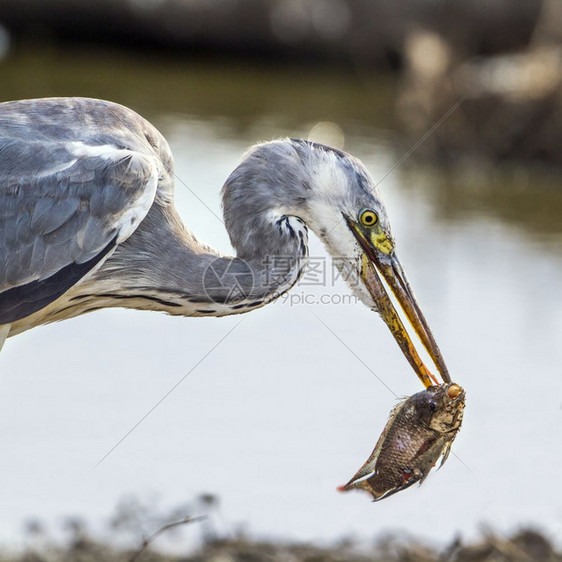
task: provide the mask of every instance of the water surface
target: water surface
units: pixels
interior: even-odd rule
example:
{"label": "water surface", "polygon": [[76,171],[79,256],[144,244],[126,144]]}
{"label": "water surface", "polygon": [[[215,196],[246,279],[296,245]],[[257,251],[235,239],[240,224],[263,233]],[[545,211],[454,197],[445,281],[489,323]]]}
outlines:
{"label": "water surface", "polygon": [[[99,521],[125,493],[159,495],[164,503],[178,504],[204,491],[221,498],[221,530],[231,532],[241,525],[261,535],[327,542],[349,534],[365,540],[392,528],[446,542],[456,533],[472,534],[483,521],[503,531],[531,521],[557,537],[562,530],[562,499],[557,474],[562,458],[559,434],[562,417],[559,335],[562,331],[562,192],[555,177],[523,171],[506,175],[470,164],[453,173],[410,161],[386,177],[380,187],[388,206],[401,258],[456,381],[467,389],[466,417],[451,458],[441,471],[431,474],[425,484],[373,505],[361,493],[342,495],[335,492],[367,458],[397,398],[421,389],[386,327],[374,313],[342,297],[350,293],[341,282],[303,282],[292,291],[293,297],[240,317],[217,319],[173,318],[151,313],[111,309],[29,332],[8,341],[1,356],[0,431],[2,490],[0,537],[11,538],[24,518],[31,515],[53,520],[71,512]],[[256,68],[211,62],[135,58],[108,53],[27,50],[0,64],[2,99],[59,95],[84,95],[107,98],[129,105],[151,119],[169,140],[176,159],[178,206],[187,224],[198,236],[226,253],[231,249],[220,219],[219,189],[247,146],[259,140],[289,135],[306,137],[319,121],[334,122],[344,134],[345,148],[363,160],[376,179],[386,175],[409,147],[397,143],[392,111],[392,81],[382,76],[338,75],[325,71]],[[94,470],[94,465],[188,372],[182,383]],[[317,261],[329,260],[320,242],[313,237],[309,251]],[[198,362],[230,331],[234,330],[202,362]],[[352,351],[334,337],[326,323]]]}

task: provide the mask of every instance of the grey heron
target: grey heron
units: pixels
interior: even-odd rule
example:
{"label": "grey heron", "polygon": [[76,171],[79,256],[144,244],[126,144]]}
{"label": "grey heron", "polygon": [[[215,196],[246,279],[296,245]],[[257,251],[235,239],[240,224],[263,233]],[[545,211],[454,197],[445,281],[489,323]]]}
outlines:
{"label": "grey heron", "polygon": [[237,257],[223,256],[197,239],[182,223],[173,205],[174,174],[173,159],[167,142],[155,127],[135,112],[116,103],[88,98],[49,98],[1,103],[0,113],[0,349],[6,338],[42,324],[66,319],[105,307],[126,307],[189,316],[220,316],[247,312],[267,304],[291,288],[304,272],[308,254],[308,227],[320,237],[359,298],[382,317],[425,387],[436,381],[422,361],[388,294],[392,291],[410,323],[446,383],[450,381],[446,365],[398,259],[387,213],[373,179],[361,161],[342,151],[305,140],[289,139],[266,142],[252,147],[226,181],[222,191],[224,221]]}

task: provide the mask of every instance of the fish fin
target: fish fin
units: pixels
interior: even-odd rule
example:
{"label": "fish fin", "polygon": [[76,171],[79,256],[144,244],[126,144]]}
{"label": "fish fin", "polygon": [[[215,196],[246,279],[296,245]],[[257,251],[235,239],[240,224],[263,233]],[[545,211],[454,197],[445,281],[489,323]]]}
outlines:
{"label": "fish fin", "polygon": [[346,488],[356,482],[369,476],[374,475],[377,461],[383,448],[384,442],[385,441],[392,423],[407,400],[403,400],[393,408],[393,409],[390,413],[389,418],[370,456],[343,488]]}
{"label": "fish fin", "polygon": [[426,479],[431,471],[431,469],[426,472],[425,473],[425,474],[420,471],[418,472],[422,475],[421,476],[416,482],[418,482],[420,486]]}
{"label": "fish fin", "polygon": [[410,487],[419,482],[420,484],[427,475],[423,475],[420,471],[415,469],[412,473],[409,479],[405,481],[403,485],[392,488],[378,495],[373,492],[374,501],[379,501],[397,493]]}
{"label": "fish fin", "polygon": [[453,441],[448,441],[443,450],[441,461],[439,465],[438,470],[440,469],[448,458],[451,450],[452,442]]}
{"label": "fish fin", "polygon": [[368,481],[363,480],[358,482],[351,482],[342,486],[339,486],[337,489],[338,492],[346,492],[355,489],[363,490],[370,494],[373,498],[373,501],[377,501],[377,499],[380,499],[370,485]]}

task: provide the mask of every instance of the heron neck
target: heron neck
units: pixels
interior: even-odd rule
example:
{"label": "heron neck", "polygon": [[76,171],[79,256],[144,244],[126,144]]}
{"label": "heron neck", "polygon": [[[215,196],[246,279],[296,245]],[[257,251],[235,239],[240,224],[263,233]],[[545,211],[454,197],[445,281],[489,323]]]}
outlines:
{"label": "heron neck", "polygon": [[[124,280],[124,294],[118,306],[157,309],[180,315],[211,315],[220,316],[248,311],[272,301],[291,288],[303,273],[308,254],[308,231],[304,222],[306,203],[313,190],[310,171],[315,169],[311,148],[305,144],[278,143],[269,148],[276,153],[265,156],[251,152],[228,178],[223,189],[224,223],[236,252],[236,257],[224,256],[200,242],[184,227],[172,206],[156,202],[137,230],[102,267],[96,280],[105,275],[113,284],[117,277]],[[144,295],[143,299],[130,298],[139,293]]]}
{"label": "heron neck", "polygon": [[246,242],[261,251],[239,252],[237,256],[223,256],[210,247],[199,241],[183,226],[173,207],[165,208],[156,202],[135,233],[119,247],[98,272],[77,287],[79,294],[72,297],[82,306],[95,295],[97,307],[104,298],[103,307],[113,306],[164,311],[174,315],[197,316],[221,316],[246,312],[271,302],[292,287],[302,274],[307,254],[307,230],[303,222],[295,217],[280,217],[273,224],[265,221]]}
{"label": "heron neck", "polygon": [[[308,254],[308,242],[307,229],[303,221],[295,217],[282,216],[272,224],[264,223],[261,229],[254,232],[247,242],[256,248],[250,253],[238,250],[236,257],[222,256],[210,251],[205,252],[197,257],[197,277],[191,284],[192,298],[200,302],[202,306],[197,309],[198,314],[225,315],[245,312],[272,302],[291,288],[301,276],[306,266]],[[189,270],[194,271],[193,260]]]}

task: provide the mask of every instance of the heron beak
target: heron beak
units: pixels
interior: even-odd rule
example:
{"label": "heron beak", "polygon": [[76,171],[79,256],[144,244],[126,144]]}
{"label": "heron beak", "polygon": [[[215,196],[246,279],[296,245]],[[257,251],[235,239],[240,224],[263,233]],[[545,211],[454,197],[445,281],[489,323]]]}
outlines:
{"label": "heron beak", "polygon": [[385,280],[403,310],[408,321],[419,338],[438,370],[444,382],[450,383],[451,379],[440,351],[421,310],[399,261],[395,254],[392,243],[379,226],[370,229],[368,234],[355,223],[348,219],[348,224],[359,242],[363,250],[360,276],[362,280],[375,302],[379,313],[389,328],[408,361],[426,388],[439,383],[422,361],[387,292],[381,278]]}

